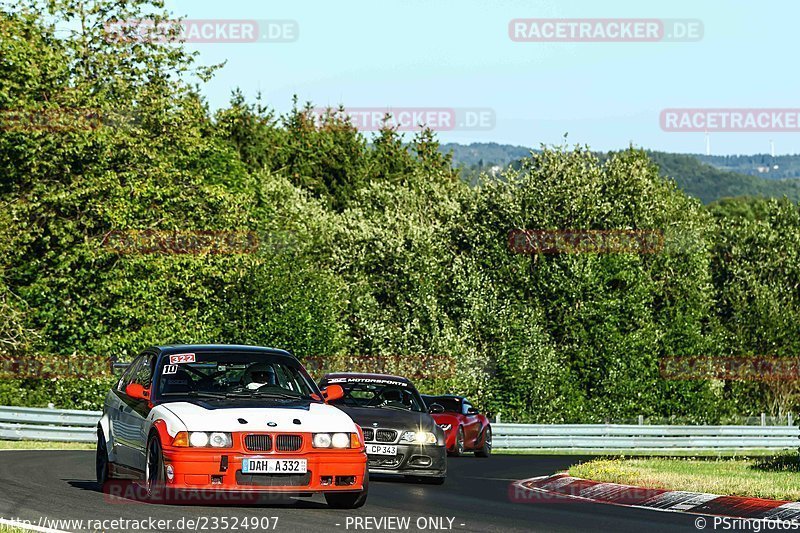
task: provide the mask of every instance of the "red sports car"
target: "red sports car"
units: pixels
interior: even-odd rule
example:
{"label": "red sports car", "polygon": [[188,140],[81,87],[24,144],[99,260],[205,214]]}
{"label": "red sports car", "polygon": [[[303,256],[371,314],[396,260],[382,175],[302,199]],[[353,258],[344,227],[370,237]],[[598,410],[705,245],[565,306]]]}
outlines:
{"label": "red sports car", "polygon": [[457,456],[463,455],[467,451],[473,451],[477,457],[490,457],[492,448],[492,432],[490,423],[487,417],[479,412],[466,398],[454,395],[446,395],[438,396],[424,395],[422,396],[428,407],[429,411],[436,422],[445,432],[447,450],[450,455]]}

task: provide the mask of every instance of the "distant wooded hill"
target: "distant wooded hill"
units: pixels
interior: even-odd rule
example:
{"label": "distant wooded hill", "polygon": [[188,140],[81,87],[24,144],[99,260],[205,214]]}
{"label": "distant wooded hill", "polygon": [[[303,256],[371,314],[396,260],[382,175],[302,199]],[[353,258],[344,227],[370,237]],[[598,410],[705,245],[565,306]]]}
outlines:
{"label": "distant wooded hill", "polygon": [[800,154],[789,155],[773,156],[766,154],[723,156],[708,156],[700,154],[691,154],[696,158],[719,169],[750,175],[759,176],[770,179],[800,178]]}
{"label": "distant wooded hill", "polygon": [[[648,151],[648,155],[660,168],[662,175],[674,179],[681,189],[707,203],[727,197],[750,196],[773,197],[780,198],[785,196],[794,201],[800,201],[800,159],[800,155],[792,155],[772,157],[766,153],[747,156],[708,156],[697,154],[682,154]],[[454,166],[460,167],[465,181],[475,184],[481,171],[496,175],[501,168],[515,166],[519,160],[529,155],[532,148],[494,143],[474,143],[467,145],[448,143],[439,147],[443,153],[452,153]]]}

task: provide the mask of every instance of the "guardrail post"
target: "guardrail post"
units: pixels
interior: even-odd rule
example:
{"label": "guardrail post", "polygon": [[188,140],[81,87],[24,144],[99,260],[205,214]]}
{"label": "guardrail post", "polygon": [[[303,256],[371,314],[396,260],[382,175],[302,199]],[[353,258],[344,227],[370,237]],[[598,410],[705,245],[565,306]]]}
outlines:
{"label": "guardrail post", "polygon": [[766,426],[766,417],[765,413],[761,413],[761,424],[762,426]]}
{"label": "guardrail post", "polygon": [[793,417],[791,412],[790,411],[787,415],[787,419],[788,421],[787,425],[790,426],[794,425],[793,424]]}
{"label": "guardrail post", "polygon": [[643,425],[644,423],[644,418],[642,414],[638,415],[638,423],[639,425]]}

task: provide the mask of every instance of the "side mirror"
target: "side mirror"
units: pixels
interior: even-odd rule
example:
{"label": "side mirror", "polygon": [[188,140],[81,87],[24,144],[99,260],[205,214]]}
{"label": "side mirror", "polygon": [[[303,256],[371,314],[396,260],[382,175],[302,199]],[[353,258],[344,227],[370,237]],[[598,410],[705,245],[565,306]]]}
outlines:
{"label": "side mirror", "polygon": [[437,414],[445,412],[444,407],[438,403],[434,403],[429,406],[428,411],[429,413],[433,414]]}
{"label": "side mirror", "polygon": [[144,388],[141,384],[133,383],[126,386],[125,393],[130,397],[139,400],[150,400],[150,390]]}
{"label": "side mirror", "polygon": [[329,386],[321,390],[323,397],[326,403],[342,398],[344,396],[344,392],[343,388],[339,385],[329,385]]}
{"label": "side mirror", "polygon": [[479,414],[479,412],[476,408],[472,407],[471,407],[467,409],[467,414],[470,415],[475,415]]}

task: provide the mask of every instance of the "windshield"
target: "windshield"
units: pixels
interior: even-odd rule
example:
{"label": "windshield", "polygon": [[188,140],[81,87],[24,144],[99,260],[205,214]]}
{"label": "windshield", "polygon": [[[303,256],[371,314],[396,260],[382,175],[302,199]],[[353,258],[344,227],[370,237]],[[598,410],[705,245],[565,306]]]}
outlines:
{"label": "windshield", "polygon": [[333,405],[354,407],[377,408],[392,408],[420,412],[425,412],[424,404],[416,391],[400,385],[367,383],[336,383],[341,385],[344,391],[344,396],[340,399],[329,402]]}
{"label": "windshield", "polygon": [[445,412],[458,413],[462,413],[461,402],[459,399],[450,397],[426,397],[425,401],[428,407],[434,404],[438,404],[442,406]]}
{"label": "windshield", "polygon": [[164,400],[199,397],[208,398],[257,398],[319,400],[318,390],[304,369],[296,362],[284,356],[276,356],[255,352],[243,352],[235,353],[215,352],[213,353],[200,353],[178,354],[164,357],[157,387],[157,397]]}

